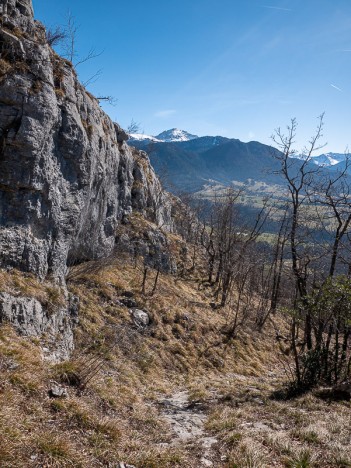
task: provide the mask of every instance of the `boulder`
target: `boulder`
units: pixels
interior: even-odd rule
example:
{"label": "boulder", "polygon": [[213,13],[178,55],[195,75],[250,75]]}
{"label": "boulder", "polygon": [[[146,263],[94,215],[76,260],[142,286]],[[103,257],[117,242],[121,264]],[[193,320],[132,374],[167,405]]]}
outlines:
{"label": "boulder", "polygon": [[134,322],[136,326],[143,328],[147,327],[150,323],[150,318],[147,312],[144,311],[139,309],[132,309],[131,312],[132,317]]}
{"label": "boulder", "polygon": [[117,466],[117,468],[137,468],[134,465],[126,464],[123,462],[119,462]]}
{"label": "boulder", "polygon": [[66,388],[60,385],[56,382],[53,382],[52,386],[51,387],[48,392],[49,396],[52,398],[64,398],[68,397],[68,394]]}

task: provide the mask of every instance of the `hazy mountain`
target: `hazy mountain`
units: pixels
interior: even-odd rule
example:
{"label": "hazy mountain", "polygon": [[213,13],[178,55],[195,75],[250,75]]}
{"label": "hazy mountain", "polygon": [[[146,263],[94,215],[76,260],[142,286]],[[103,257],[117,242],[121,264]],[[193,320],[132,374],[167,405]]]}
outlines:
{"label": "hazy mountain", "polygon": [[342,161],[330,167],[330,170],[333,170],[341,172],[345,171],[345,168],[347,174],[351,175],[351,167],[346,167],[346,161]]}
{"label": "hazy mountain", "polygon": [[[197,191],[210,184],[217,184],[228,185],[234,182],[253,185],[253,181],[270,185],[284,183],[279,173],[279,163],[274,156],[279,154],[278,150],[270,146],[254,141],[244,143],[237,139],[231,139],[219,136],[210,136],[198,137],[183,130],[172,129],[163,132],[156,136],[140,135],[131,135],[130,144],[149,153],[152,165],[164,180],[169,189],[193,191]],[[312,169],[315,164],[321,167],[321,174],[326,170],[344,170],[346,154],[334,153],[325,153],[312,158],[310,164]],[[293,167],[299,168],[302,158],[301,154],[291,159]]]}

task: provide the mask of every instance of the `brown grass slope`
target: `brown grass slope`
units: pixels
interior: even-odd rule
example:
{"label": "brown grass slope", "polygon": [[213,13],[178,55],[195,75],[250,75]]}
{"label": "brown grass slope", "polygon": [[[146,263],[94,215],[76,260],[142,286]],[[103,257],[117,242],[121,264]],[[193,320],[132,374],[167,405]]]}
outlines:
{"label": "brown grass slope", "polygon": [[[224,332],[230,318],[230,309],[211,309],[213,290],[203,287],[201,271],[185,278],[161,273],[155,294],[150,296],[156,271],[149,274],[145,295],[141,293],[143,269],[141,260],[132,261],[125,255],[119,254],[103,261],[91,262],[72,268],[69,277],[69,290],[81,298],[80,323],[76,330],[76,349],[70,361],[54,365],[43,360],[39,340],[18,336],[12,328],[2,324],[0,333],[0,467],[84,467],[117,466],[120,461],[140,467],[201,467],[201,447],[196,438],[185,444],[171,444],[175,434],[160,412],[158,401],[180,390],[187,389],[191,399],[203,403],[208,419],[205,430],[217,440],[211,455],[214,467],[350,467],[351,416],[349,403],[329,404],[309,395],[290,402],[278,402],[268,398],[272,391],[281,385],[281,359],[274,332],[270,327],[260,333],[249,323],[234,340],[228,340]],[[1,290],[34,297],[46,304],[60,301],[60,291],[48,283],[39,283],[35,278],[15,271],[0,273]],[[152,323],[142,330],[134,324],[129,311],[121,302],[127,292],[141,309],[148,311]],[[54,381],[65,386],[69,395],[65,398],[50,398],[49,391]],[[181,240],[172,234],[168,240],[175,253],[180,246]]]}

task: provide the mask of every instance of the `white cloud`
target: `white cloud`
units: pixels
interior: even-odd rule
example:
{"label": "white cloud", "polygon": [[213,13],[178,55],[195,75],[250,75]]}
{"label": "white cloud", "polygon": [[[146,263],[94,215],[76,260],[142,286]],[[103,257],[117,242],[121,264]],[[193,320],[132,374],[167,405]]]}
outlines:
{"label": "white cloud", "polygon": [[248,135],[251,140],[254,139],[255,135],[256,134],[252,131],[250,131]]}
{"label": "white cloud", "polygon": [[273,9],[275,10],[288,11],[290,11],[288,12],[293,11],[292,9],[279,7],[271,6],[267,5],[263,5],[263,8]]}
{"label": "white cloud", "polygon": [[169,110],[162,110],[155,113],[154,116],[158,118],[166,118],[176,113],[176,110],[172,109],[167,109]]}
{"label": "white cloud", "polygon": [[339,91],[342,92],[342,89],[337,86],[333,84],[330,84],[330,86]]}

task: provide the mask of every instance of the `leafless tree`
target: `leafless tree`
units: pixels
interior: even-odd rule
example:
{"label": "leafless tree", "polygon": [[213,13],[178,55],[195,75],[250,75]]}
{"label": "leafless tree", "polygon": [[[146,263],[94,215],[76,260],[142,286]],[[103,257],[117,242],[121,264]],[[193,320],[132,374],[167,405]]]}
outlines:
{"label": "leafless tree", "polygon": [[351,165],[350,155],[346,154],[344,166],[340,172],[329,171],[314,187],[309,196],[312,202],[316,207],[320,224],[332,237],[332,243],[328,242],[327,251],[323,254],[330,257],[328,276],[333,277],[336,271],[338,259],[343,246],[343,240],[346,239],[351,227],[351,197],[350,186],[348,178],[348,172]]}
{"label": "leafless tree", "polygon": [[[307,285],[308,269],[312,258],[307,253],[305,248],[306,244],[306,232],[307,224],[302,215],[308,199],[308,189],[314,182],[314,180],[319,171],[319,167],[311,163],[311,159],[314,152],[325,146],[318,143],[322,137],[323,123],[324,114],[319,117],[318,125],[315,133],[303,151],[303,158],[298,162],[292,157],[297,154],[294,148],[297,126],[296,119],[292,119],[290,124],[287,128],[287,133],[285,133],[278,128],[272,138],[274,142],[281,152],[274,154],[275,158],[280,162],[280,173],[286,183],[291,211],[289,234],[290,249],[293,273],[296,281],[296,286],[297,294],[295,307],[299,299],[304,302],[308,292]],[[308,350],[312,348],[312,329],[311,318],[307,312],[305,323],[305,339]],[[301,235],[301,231],[305,232]]]}
{"label": "leafless tree", "polygon": [[127,128],[127,133],[130,134],[135,134],[140,132],[140,130],[141,124],[133,120],[132,118],[131,122]]}
{"label": "leafless tree", "polygon": [[77,47],[77,36],[79,28],[73,15],[70,10],[67,15],[67,19],[65,31],[65,38],[66,40],[63,48],[66,56],[69,61],[73,63],[75,67],[99,56],[103,53],[101,52],[97,53],[94,48],[90,49],[87,55],[81,57],[78,52]]}
{"label": "leafless tree", "polygon": [[48,28],[46,31],[46,37],[47,41],[51,48],[63,42],[66,38],[66,32],[61,27],[57,27],[54,29]]}

